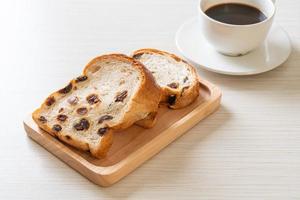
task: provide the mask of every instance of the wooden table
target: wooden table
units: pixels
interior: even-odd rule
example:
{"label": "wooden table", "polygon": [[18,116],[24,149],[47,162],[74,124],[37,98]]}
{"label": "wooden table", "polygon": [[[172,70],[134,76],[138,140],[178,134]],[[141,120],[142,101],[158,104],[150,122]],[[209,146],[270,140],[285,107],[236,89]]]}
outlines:
{"label": "wooden table", "polygon": [[23,129],[22,122],[25,116],[38,106],[48,93],[62,86],[70,79],[80,73],[84,65],[93,57],[103,53],[112,52],[128,53],[133,50],[144,47],[154,47],[178,53],[174,43],[174,36],[177,29],[186,19],[196,15],[197,0],[153,0],[149,1],[133,0],[95,0],[53,1],[30,0],[26,1],[2,1],[0,7],[1,36],[0,40],[1,70],[0,86],[1,110],[0,131],[1,135],[0,148],[0,199],[139,199],[271,199],[300,199],[300,11],[300,0],[277,0],[278,9],[276,20],[290,35],[293,46],[293,51],[288,61],[278,68],[270,72],[255,76],[235,77],[216,74],[199,69],[199,74],[204,78],[218,85],[223,91],[222,105],[216,113],[199,124],[148,162],[117,184],[109,188],[101,188],[90,182],[27,137]]}

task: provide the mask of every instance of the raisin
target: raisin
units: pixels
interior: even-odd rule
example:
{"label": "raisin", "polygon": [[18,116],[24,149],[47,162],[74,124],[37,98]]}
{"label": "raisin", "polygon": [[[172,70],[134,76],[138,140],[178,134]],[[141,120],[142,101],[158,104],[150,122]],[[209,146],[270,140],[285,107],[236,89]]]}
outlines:
{"label": "raisin", "polygon": [[179,85],[180,84],[174,82],[167,85],[167,86],[174,89],[177,89]]}
{"label": "raisin", "polygon": [[47,119],[43,116],[41,116],[37,119],[42,123],[46,123],[47,121]]}
{"label": "raisin", "polygon": [[78,108],[76,112],[80,115],[85,115],[88,111],[86,107],[80,107],[82,108]]}
{"label": "raisin", "polygon": [[74,127],[77,131],[81,131],[89,129],[90,125],[89,121],[86,119],[84,118],[82,119],[77,123],[74,125]]}
{"label": "raisin", "polygon": [[97,132],[98,135],[102,137],[106,132],[108,129],[109,128],[105,127],[103,128],[99,128]]}
{"label": "raisin", "polygon": [[72,97],[67,100],[69,104],[74,105],[76,105],[77,104],[79,100],[78,97],[72,96],[74,97]]}
{"label": "raisin", "polygon": [[103,123],[103,121],[108,120],[110,120],[114,118],[110,115],[105,115],[101,117],[100,117],[98,121],[99,125],[101,123]]}
{"label": "raisin", "polygon": [[167,101],[169,105],[174,105],[176,101],[176,95],[170,95],[169,94],[168,99]]}
{"label": "raisin", "polygon": [[60,113],[64,111],[64,108],[60,108],[58,112]]}
{"label": "raisin", "polygon": [[123,102],[123,100],[127,97],[128,91],[126,90],[124,91],[123,91],[117,94],[115,98],[115,102]]}
{"label": "raisin", "polygon": [[58,92],[62,94],[66,94],[70,92],[71,91],[73,86],[72,87],[72,83],[69,83],[67,86],[59,90]]}
{"label": "raisin", "polygon": [[72,137],[68,135],[65,136],[67,140],[72,140]]}
{"label": "raisin", "polygon": [[78,77],[75,79],[75,81],[76,83],[81,82],[82,82],[88,79],[88,77],[83,75]]}
{"label": "raisin", "polygon": [[46,103],[47,106],[51,106],[54,102],[55,104],[55,98],[52,96],[51,96],[47,98],[45,103]]}
{"label": "raisin", "polygon": [[68,117],[67,116],[63,114],[60,114],[57,116],[57,120],[63,122],[65,122]]}
{"label": "raisin", "polygon": [[53,124],[52,130],[56,132],[58,132],[62,130],[62,127],[60,125],[56,124],[54,126]]}
{"label": "raisin", "polygon": [[96,94],[92,94],[88,96],[87,95],[86,99],[88,102],[88,103],[92,105],[92,104],[96,104],[96,103],[100,102],[100,100]]}
{"label": "raisin", "polygon": [[188,79],[188,77],[186,76],[183,81],[184,84]]}

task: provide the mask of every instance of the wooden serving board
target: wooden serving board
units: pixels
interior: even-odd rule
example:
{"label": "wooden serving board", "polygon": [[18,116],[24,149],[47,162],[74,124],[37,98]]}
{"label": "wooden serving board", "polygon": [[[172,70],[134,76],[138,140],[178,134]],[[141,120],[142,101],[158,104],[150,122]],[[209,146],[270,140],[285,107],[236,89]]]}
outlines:
{"label": "wooden serving board", "polygon": [[62,142],[40,129],[39,129],[30,116],[24,121],[24,126],[28,136],[34,140],[50,152],[93,182],[101,186],[109,186],[120,180],[153,156],[173,141],[217,109],[219,107],[221,98],[221,91],[215,86],[207,81],[201,80],[201,85],[200,94],[197,100],[192,104],[185,108],[177,110],[172,110],[162,106],[159,108],[157,124],[152,129],[144,129],[137,126],[133,126],[122,132],[115,133],[114,142],[106,158],[104,159],[96,159],[86,152],[80,151]]}

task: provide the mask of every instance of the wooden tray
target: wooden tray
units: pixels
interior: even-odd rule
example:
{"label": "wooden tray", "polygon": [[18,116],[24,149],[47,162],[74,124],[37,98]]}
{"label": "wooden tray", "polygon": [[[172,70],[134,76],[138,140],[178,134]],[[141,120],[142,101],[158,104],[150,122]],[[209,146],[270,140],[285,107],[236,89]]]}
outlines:
{"label": "wooden tray", "polygon": [[162,106],[159,110],[157,124],[152,129],[144,129],[137,126],[133,126],[125,131],[117,133],[115,133],[114,142],[106,158],[104,159],[94,159],[89,153],[83,152],[61,142],[37,127],[30,115],[24,122],[24,126],[28,136],[34,140],[50,152],[93,182],[101,186],[109,186],[120,180],[157,153],[166,146],[213,112],[219,107],[221,98],[221,92],[217,87],[206,81],[201,80],[200,96],[193,104],[185,108],[177,110],[172,110]]}

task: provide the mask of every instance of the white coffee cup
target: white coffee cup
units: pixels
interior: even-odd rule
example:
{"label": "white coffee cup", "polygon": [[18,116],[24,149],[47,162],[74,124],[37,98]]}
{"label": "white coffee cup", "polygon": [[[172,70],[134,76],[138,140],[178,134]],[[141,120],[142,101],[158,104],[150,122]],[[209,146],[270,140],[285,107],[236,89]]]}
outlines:
{"label": "white coffee cup", "polygon": [[[276,10],[274,2],[271,0],[200,0],[200,4],[198,4],[199,16],[200,23],[202,27],[202,32],[205,37],[212,46],[219,52],[226,55],[234,56],[238,56],[246,54],[252,50],[253,50],[262,44],[267,36],[272,24]],[[215,20],[206,15],[205,11],[213,6],[225,3],[237,3],[249,5],[258,8],[266,16],[265,20],[258,23],[246,25],[236,25],[224,23]]]}

